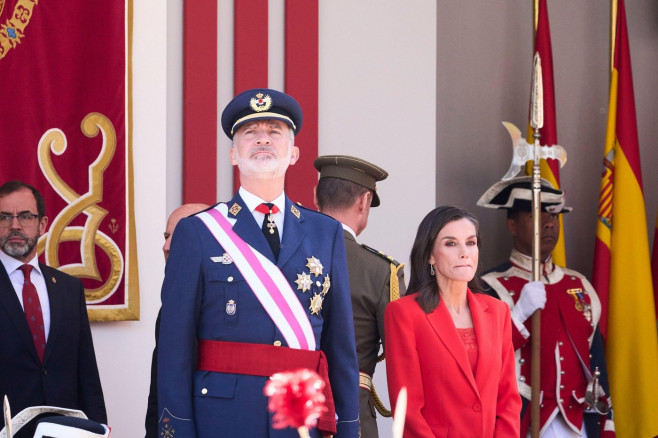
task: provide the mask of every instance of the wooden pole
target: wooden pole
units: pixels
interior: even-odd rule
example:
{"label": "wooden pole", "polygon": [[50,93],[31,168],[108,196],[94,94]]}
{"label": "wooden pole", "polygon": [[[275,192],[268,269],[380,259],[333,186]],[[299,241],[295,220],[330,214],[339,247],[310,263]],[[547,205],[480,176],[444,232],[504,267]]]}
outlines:
{"label": "wooden pole", "polygon": [[[539,130],[543,127],[543,93],[541,61],[539,56],[536,52],[534,59],[531,110],[531,125],[533,129],[534,145],[534,155],[532,181],[532,210],[533,228],[532,257],[532,281],[540,281],[540,240],[541,218],[541,190],[540,161],[541,157],[540,134]],[[540,354],[541,332],[541,310],[536,310],[532,317],[531,324],[532,333],[531,348],[531,438],[539,438],[540,424],[540,371],[541,359]]]}

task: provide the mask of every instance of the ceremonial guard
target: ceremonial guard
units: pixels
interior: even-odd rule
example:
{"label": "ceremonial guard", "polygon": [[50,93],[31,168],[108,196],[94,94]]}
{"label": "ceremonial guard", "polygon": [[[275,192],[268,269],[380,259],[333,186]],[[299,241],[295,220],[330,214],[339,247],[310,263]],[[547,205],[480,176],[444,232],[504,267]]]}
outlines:
{"label": "ceremonial guard", "polygon": [[573,270],[554,265],[550,255],[557,242],[559,231],[558,215],[572,210],[564,205],[564,193],[556,189],[545,179],[541,179],[540,261],[541,281],[532,282],[532,253],[533,225],[531,209],[532,191],[532,177],[524,176],[496,182],[478,201],[478,206],[507,210],[507,228],[513,239],[513,250],[508,261],[486,272],[482,278],[490,288],[489,293],[506,302],[511,308],[513,341],[516,352],[518,385],[523,401],[521,437],[525,437],[528,432],[530,417],[531,382],[530,375],[531,359],[530,348],[532,335],[530,317],[536,310],[541,309],[540,437],[615,437],[611,409],[602,337],[597,326],[601,313],[601,305],[596,293],[587,279],[581,274]]}
{"label": "ceremonial guard", "polygon": [[286,169],[297,161],[300,153],[293,140],[302,123],[302,110],[292,97],[272,89],[253,89],[239,94],[227,106],[222,115],[222,130],[234,141],[230,154],[232,163],[239,167],[241,187],[234,198],[179,222],[173,237],[162,290],[162,309],[158,357],[158,394],[160,417],[160,436],[190,438],[247,437],[297,437],[297,430],[274,428],[263,389],[268,377],[277,372],[309,367],[325,378],[328,410],[311,433],[312,437],[334,434],[339,437],[356,437],[358,433],[358,372],[343,232],[339,223],[330,217],[294,204],[283,192]]}
{"label": "ceremonial guard", "polygon": [[376,183],[389,175],[384,169],[359,158],[341,155],[319,156],[314,163],[321,176],[316,190],[316,203],[321,211],[340,221],[343,225],[349,273],[349,281],[354,319],[354,326],[360,374],[360,433],[363,438],[377,437],[376,409],[386,416],[391,415],[379,399],[373,386],[372,379],[378,359],[381,346],[384,342],[384,312],[389,302],[397,299],[406,292],[403,265],[382,253],[364,244],[359,244],[355,238],[366,228],[371,207],[380,206]]}

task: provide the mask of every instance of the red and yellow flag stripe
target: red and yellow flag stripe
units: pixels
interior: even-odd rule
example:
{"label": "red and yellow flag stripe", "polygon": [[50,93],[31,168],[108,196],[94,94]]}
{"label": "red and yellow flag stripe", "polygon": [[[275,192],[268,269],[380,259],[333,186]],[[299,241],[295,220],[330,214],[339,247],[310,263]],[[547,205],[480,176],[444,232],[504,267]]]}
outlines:
{"label": "red and yellow flag stripe", "polygon": [[619,438],[658,436],[658,418],[655,414],[655,396],[658,392],[658,346],[648,238],[642,182],[631,66],[624,2],[619,0],[617,5],[616,30],[613,66],[611,76],[609,109],[605,148],[597,233],[595,289],[603,295],[608,290],[607,357],[611,394],[615,411],[615,426]]}

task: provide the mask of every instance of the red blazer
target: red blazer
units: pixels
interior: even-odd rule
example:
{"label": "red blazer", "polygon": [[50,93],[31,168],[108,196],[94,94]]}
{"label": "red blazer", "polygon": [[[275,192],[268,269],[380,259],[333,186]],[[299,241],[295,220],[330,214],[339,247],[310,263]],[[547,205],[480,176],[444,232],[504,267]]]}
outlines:
{"label": "red blazer", "polygon": [[515,437],[520,437],[520,421],[521,401],[516,384],[514,351],[511,339],[511,323],[509,307],[503,302],[483,294],[472,294],[469,289],[467,295],[478,345],[477,369],[474,377],[465,349],[443,300],[431,314],[426,314],[415,300],[418,294],[408,295],[389,304],[385,313],[386,349],[386,365],[389,394],[394,407],[401,387],[407,387],[408,397],[404,436],[409,438],[424,437]]}

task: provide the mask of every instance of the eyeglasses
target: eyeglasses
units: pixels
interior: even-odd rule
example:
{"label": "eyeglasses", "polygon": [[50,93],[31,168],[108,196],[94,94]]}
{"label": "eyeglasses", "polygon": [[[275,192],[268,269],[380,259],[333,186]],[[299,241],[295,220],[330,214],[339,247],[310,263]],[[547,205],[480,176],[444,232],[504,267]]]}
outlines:
{"label": "eyeglasses", "polygon": [[18,215],[10,215],[0,214],[0,228],[6,228],[10,227],[12,223],[14,218],[16,218],[22,227],[29,227],[35,225],[37,219],[40,215],[29,213],[23,213]]}

